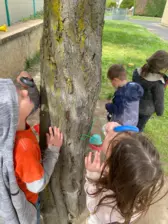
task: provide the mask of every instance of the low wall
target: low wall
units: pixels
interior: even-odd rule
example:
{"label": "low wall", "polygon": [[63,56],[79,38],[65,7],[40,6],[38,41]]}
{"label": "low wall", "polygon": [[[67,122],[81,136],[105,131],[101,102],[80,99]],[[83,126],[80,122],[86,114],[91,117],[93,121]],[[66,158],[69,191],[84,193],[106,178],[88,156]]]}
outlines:
{"label": "low wall", "polygon": [[20,71],[24,70],[26,59],[31,58],[39,51],[40,47],[40,42],[42,34],[43,22],[42,20],[33,20],[23,23],[17,24],[13,26],[10,27],[8,31],[4,33],[0,32],[0,78],[5,78],[9,77],[10,78],[17,75]]}

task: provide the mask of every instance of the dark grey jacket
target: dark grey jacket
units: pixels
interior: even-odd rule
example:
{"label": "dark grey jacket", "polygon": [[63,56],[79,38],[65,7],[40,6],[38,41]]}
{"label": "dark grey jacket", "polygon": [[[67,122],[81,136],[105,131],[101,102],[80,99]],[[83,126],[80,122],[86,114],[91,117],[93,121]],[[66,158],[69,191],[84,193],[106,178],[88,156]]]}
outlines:
{"label": "dark grey jacket", "polygon": [[128,82],[127,84],[121,87],[120,87],[115,91],[114,96],[112,102],[105,105],[107,112],[113,117],[109,120],[117,122],[123,125],[126,125],[137,126],[138,121],[139,117],[139,105],[140,99],[143,95],[144,92],[142,87],[138,84],[134,82]]}
{"label": "dark grey jacket", "polygon": [[133,81],[138,83],[142,86],[144,90],[144,94],[140,101],[140,105],[139,112],[141,115],[147,115],[149,116],[156,112],[157,116],[161,116],[163,114],[164,110],[164,97],[165,81],[163,77],[159,74],[151,74],[151,73],[144,78],[140,76],[141,70],[142,69],[136,69],[133,74]]}

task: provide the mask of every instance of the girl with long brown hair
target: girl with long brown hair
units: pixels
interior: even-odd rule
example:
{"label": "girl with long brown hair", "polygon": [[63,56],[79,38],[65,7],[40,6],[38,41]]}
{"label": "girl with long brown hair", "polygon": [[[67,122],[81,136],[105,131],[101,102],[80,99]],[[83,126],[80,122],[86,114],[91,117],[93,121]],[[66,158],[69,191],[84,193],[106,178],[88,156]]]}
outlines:
{"label": "girl with long brown hair", "polygon": [[[87,223],[90,224],[117,224],[115,223],[129,224],[135,221],[149,209],[150,205],[156,201],[156,197],[160,192],[164,184],[164,176],[158,152],[150,140],[142,134],[130,132],[116,133],[112,130],[108,132],[108,133],[105,139],[103,149],[106,154],[106,159],[104,163],[101,163],[100,154],[101,153],[97,152],[92,162],[92,152],[85,158],[86,174],[86,181],[85,186],[87,207],[90,213]],[[119,125],[115,123],[114,126]]]}
{"label": "girl with long brown hair", "polygon": [[138,127],[142,132],[144,129],[146,124],[151,117],[154,112],[158,116],[162,116],[164,111],[164,92],[166,84],[168,80],[168,78],[165,74],[165,73],[168,69],[168,52],[167,52],[163,50],[158,50],[160,51],[155,52],[151,57],[147,59],[146,64],[145,64],[140,68],[136,69],[133,74],[133,81],[139,84],[143,87],[144,91],[144,95],[143,96],[140,100],[139,113],[139,118]]}

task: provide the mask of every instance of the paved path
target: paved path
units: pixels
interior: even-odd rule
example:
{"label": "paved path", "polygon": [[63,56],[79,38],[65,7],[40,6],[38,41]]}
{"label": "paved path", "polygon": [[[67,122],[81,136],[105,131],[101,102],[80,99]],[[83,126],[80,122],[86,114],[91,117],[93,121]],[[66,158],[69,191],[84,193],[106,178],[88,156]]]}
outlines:
{"label": "paved path", "polygon": [[150,31],[158,35],[159,37],[160,35],[160,38],[165,40],[168,41],[168,27],[163,26],[159,23],[161,22],[148,21],[136,20],[129,20],[130,22],[141,25],[148,29]]}

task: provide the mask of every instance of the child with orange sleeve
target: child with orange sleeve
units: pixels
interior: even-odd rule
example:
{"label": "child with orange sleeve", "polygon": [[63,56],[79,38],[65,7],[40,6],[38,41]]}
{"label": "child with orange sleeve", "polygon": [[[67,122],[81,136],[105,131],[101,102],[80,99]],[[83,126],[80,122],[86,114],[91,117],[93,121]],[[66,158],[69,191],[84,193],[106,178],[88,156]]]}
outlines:
{"label": "child with orange sleeve", "polygon": [[[53,172],[54,168],[59,156],[60,147],[62,146],[63,136],[59,129],[55,127],[54,128],[50,127],[47,136],[47,143],[48,147],[45,151],[43,160],[42,160],[39,146],[35,136],[30,128],[26,123],[27,117],[38,108],[39,101],[38,97],[39,97],[37,89],[35,85],[26,89],[17,88],[10,79],[0,79],[0,114],[1,116],[0,125],[3,135],[0,136],[0,203],[0,215],[3,219],[4,223],[17,224],[19,223],[24,224],[33,224],[40,223],[38,197],[38,193],[43,190],[48,183]],[[27,73],[23,72],[18,78],[18,82],[24,87],[26,87],[20,81],[21,77],[25,77],[33,81]],[[32,92],[37,93],[35,98]],[[8,166],[4,166],[3,164],[8,164]]]}

